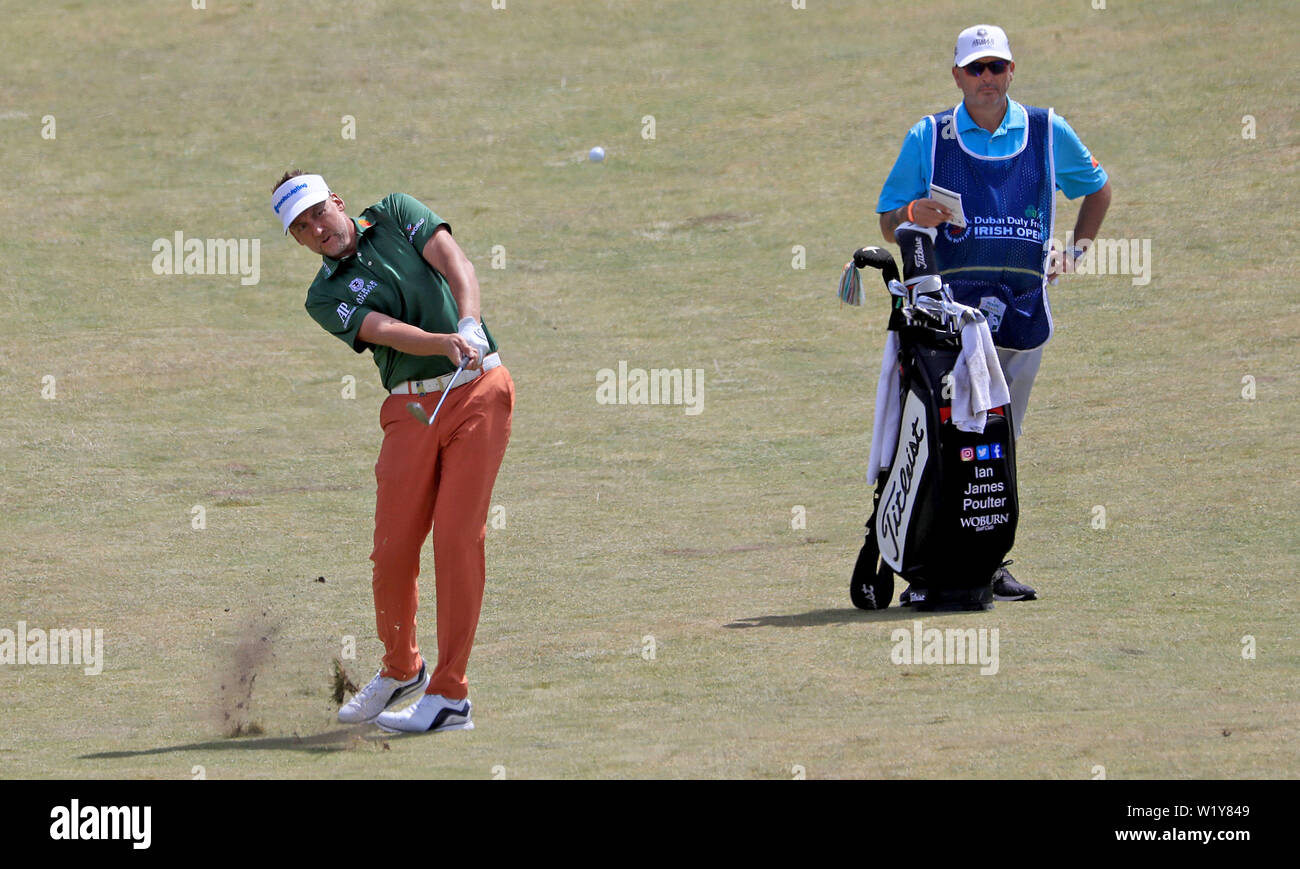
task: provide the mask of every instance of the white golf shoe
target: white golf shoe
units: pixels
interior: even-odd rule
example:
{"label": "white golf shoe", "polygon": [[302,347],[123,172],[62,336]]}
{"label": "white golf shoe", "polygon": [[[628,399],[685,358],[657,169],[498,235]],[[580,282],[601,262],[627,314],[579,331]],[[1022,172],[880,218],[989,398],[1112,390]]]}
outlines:
{"label": "white golf shoe", "polygon": [[410,680],[404,682],[381,675],[382,670],[346,704],[338,712],[339,721],[346,724],[366,723],[376,720],[384,710],[405,698],[422,693],[429,684],[430,678],[425,662],[421,661],[420,671]]}
{"label": "white golf shoe", "polygon": [[376,722],[379,727],[389,732],[433,732],[474,729],[471,714],[472,705],[468,698],[453,701],[436,694],[423,694],[417,702],[399,711],[381,713]]}

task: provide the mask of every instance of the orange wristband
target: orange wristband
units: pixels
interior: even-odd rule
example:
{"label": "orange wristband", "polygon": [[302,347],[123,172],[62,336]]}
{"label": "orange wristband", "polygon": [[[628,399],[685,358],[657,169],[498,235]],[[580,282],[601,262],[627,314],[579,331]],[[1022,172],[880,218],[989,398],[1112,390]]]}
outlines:
{"label": "orange wristband", "polygon": [[910,223],[914,221],[912,210],[915,200],[908,204],[906,212],[907,218]]}

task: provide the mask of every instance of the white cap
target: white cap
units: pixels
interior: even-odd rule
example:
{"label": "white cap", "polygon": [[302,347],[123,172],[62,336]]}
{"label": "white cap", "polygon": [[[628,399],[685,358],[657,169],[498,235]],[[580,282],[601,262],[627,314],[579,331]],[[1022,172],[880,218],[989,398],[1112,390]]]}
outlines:
{"label": "white cap", "polygon": [[274,213],[281,219],[286,235],[291,224],[303,211],[312,206],[327,200],[331,191],[322,176],[305,174],[290,178],[278,187],[272,195],[271,203]]}
{"label": "white cap", "polygon": [[1013,61],[1007,34],[998,26],[981,24],[963,30],[958,36],[954,52],[954,66],[963,67],[973,61],[986,56]]}

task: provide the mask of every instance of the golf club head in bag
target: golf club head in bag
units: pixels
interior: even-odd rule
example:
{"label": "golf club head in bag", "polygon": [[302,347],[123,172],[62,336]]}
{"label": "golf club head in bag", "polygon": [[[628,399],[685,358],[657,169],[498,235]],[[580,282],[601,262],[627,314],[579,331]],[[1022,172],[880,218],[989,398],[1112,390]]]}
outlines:
{"label": "golf club head in bag", "polygon": [[952,302],[951,295],[939,274],[934,251],[935,230],[906,224],[896,229],[895,236],[902,250],[903,262],[903,284],[905,288],[906,314],[909,323],[934,328],[951,333],[957,331],[955,323],[945,308],[945,302]]}
{"label": "golf club head in bag", "polygon": [[853,264],[860,269],[870,267],[882,272],[882,278],[887,286],[890,280],[897,280],[899,276],[898,268],[891,253],[879,247],[869,246],[856,250],[853,255]]}
{"label": "golf club head in bag", "polygon": [[914,286],[929,276],[939,276],[934,250],[934,242],[935,230],[906,224],[895,230],[895,238],[900,247],[903,265],[903,283],[909,287]]}

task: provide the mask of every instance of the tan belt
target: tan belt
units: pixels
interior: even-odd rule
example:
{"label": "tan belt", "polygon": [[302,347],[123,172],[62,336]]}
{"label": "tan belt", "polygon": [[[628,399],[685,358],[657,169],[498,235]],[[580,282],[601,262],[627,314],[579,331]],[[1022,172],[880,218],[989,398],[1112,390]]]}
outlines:
{"label": "tan belt", "polygon": [[[456,374],[453,372],[436,378],[406,381],[399,384],[391,390],[389,394],[417,394],[422,395],[443,392]],[[492,353],[484,358],[481,369],[475,370],[465,370],[461,372],[452,388],[457,388],[475,380],[485,372],[501,365],[499,353]]]}

